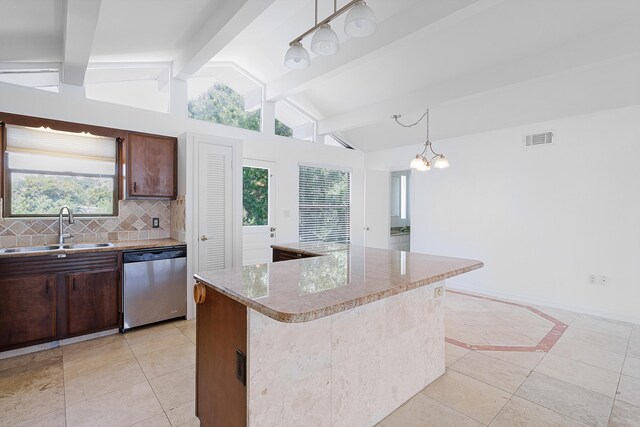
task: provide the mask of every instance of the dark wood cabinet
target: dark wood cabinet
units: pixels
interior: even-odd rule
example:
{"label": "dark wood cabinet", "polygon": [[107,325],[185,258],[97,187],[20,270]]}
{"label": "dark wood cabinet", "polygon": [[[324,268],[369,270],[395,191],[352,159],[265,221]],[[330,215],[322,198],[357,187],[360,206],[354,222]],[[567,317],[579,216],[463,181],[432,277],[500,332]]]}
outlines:
{"label": "dark wood cabinet", "polygon": [[0,279],[0,349],[12,347],[21,344],[25,345],[54,339],[57,333],[56,322],[56,276],[52,274],[42,274],[19,277],[4,277]]}
{"label": "dark wood cabinet", "polygon": [[126,197],[129,199],[144,198],[167,199],[175,199],[177,194],[177,138],[133,133],[129,133],[125,143],[125,165]]}
{"label": "dark wood cabinet", "polygon": [[75,335],[100,331],[119,327],[118,276],[118,269],[107,270],[76,273],[67,274],[65,278],[66,290],[66,312],[67,326],[66,330],[68,335]]}
{"label": "dark wood cabinet", "polygon": [[203,284],[198,284],[204,291],[203,300],[197,303],[196,331],[196,414],[202,426],[218,426],[239,427],[246,426],[247,416],[246,377],[247,333],[247,310],[245,306],[210,288],[205,288]]}
{"label": "dark wood cabinet", "polygon": [[117,251],[106,251],[102,252],[69,254],[64,256],[54,255],[0,258],[0,351],[117,328],[121,326],[121,253]]}
{"label": "dark wood cabinet", "polygon": [[290,260],[299,259],[316,256],[317,255],[312,255],[307,253],[288,251],[280,249],[273,248],[272,261],[275,262]]}

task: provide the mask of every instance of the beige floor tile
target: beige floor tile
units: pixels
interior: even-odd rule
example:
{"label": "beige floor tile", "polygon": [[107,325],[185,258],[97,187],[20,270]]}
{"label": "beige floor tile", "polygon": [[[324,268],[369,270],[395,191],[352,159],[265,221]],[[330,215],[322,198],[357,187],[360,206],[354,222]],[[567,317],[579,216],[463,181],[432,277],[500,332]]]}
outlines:
{"label": "beige floor tile", "polygon": [[624,354],[612,352],[604,348],[592,345],[586,345],[583,341],[574,339],[569,337],[564,336],[551,348],[550,353],[559,356],[578,361],[616,372],[621,372],[624,361]]}
{"label": "beige floor tile", "polygon": [[168,418],[173,426],[192,425],[199,425],[199,421],[195,414],[195,401],[196,400],[184,403],[166,412]]}
{"label": "beige floor tile", "polygon": [[530,372],[529,370],[501,360],[473,351],[452,365],[450,369],[461,373],[503,390],[513,394],[525,380]]}
{"label": "beige floor tile", "polygon": [[199,419],[195,418],[190,421],[190,422],[183,424],[177,427],[200,427],[200,423]]}
{"label": "beige floor tile", "polygon": [[171,424],[168,419],[165,413],[161,413],[145,420],[136,423],[131,426],[133,427],[171,427]]}
{"label": "beige floor tile", "polygon": [[531,306],[561,322],[567,325],[571,325],[580,315],[577,313],[560,309],[553,308],[542,306]]}
{"label": "beige floor tile", "polygon": [[622,375],[620,379],[620,383],[618,389],[618,393],[616,399],[636,406],[640,406],[640,379]]}
{"label": "beige floor tile", "polygon": [[101,366],[93,370],[79,372],[72,367],[65,370],[65,397],[67,406],[112,392],[147,380],[136,359],[133,357],[115,363]]}
{"label": "beige floor tile", "polygon": [[183,404],[195,400],[195,366],[191,366],[155,378],[149,381],[154,391],[164,410],[167,411]]}
{"label": "beige floor tile", "polygon": [[640,406],[633,405],[617,400],[615,400],[608,427],[635,427],[640,426]]}
{"label": "beige floor tile", "polygon": [[0,371],[0,426],[13,426],[28,420],[36,419],[48,414],[64,409],[64,394],[62,358],[59,356],[38,361],[28,365],[22,365]]}
{"label": "beige floor tile", "polygon": [[111,393],[97,398],[92,399],[67,407],[67,427],[82,426],[90,426],[94,427],[105,426],[128,426],[163,413],[162,409],[149,384],[144,382]]}
{"label": "beige floor tile", "polygon": [[449,371],[422,391],[425,395],[471,418],[484,424],[488,424],[508,401],[510,394],[467,376],[454,371]]}
{"label": "beige floor tile", "polygon": [[420,393],[403,405],[382,421],[379,425],[383,427],[420,427],[424,426],[435,427],[480,427],[483,425],[476,421]]}
{"label": "beige floor tile", "polygon": [[127,340],[131,349],[136,356],[137,357],[160,350],[173,348],[181,346],[185,344],[191,344],[187,337],[171,324],[172,329],[167,329],[135,338]]}
{"label": "beige floor tile", "polygon": [[480,351],[479,353],[487,355],[513,364],[529,370],[533,370],[544,357],[548,353],[544,352],[529,352],[507,351]]}
{"label": "beige floor tile", "polygon": [[622,372],[625,375],[630,376],[636,378],[640,378],[640,359],[635,358],[631,357],[627,357],[625,360]]}
{"label": "beige floor tile", "polygon": [[585,315],[581,315],[572,323],[572,327],[577,327],[620,337],[628,339],[632,333],[633,325],[628,323]]}
{"label": "beige floor tile", "polygon": [[94,370],[106,365],[110,365],[134,356],[126,341],[121,335],[116,335],[79,343],[63,347],[63,362],[65,370],[73,369],[79,372],[85,372]]}
{"label": "beige floor tile", "polygon": [[538,427],[587,427],[587,425],[571,418],[565,416],[539,405],[524,399],[514,396],[500,412],[489,426],[494,427],[511,427],[515,426]]}
{"label": "beige floor tile", "polygon": [[196,339],[196,326],[195,322],[189,321],[185,321],[186,323],[178,325],[177,327],[191,342],[195,343]]}
{"label": "beige floor tile", "polygon": [[470,351],[470,350],[461,347],[450,343],[445,343],[445,363],[447,368],[452,365],[460,359]]}
{"label": "beige floor tile", "polygon": [[[12,427],[66,427],[66,421],[65,410],[63,409],[36,418],[30,419],[22,423],[12,424]],[[3,425],[1,420],[0,425]]]}
{"label": "beige floor tile", "polygon": [[44,360],[52,358],[56,358],[62,356],[62,351],[60,347],[52,349],[26,354],[22,355],[4,359],[0,359],[0,371],[16,367],[30,364],[38,362]]}
{"label": "beige floor tile", "polygon": [[137,357],[137,359],[147,378],[152,379],[158,377],[167,373],[191,366],[195,364],[195,345],[187,340],[187,344],[182,345],[174,348],[165,349],[150,353]]}
{"label": "beige floor tile", "polygon": [[155,334],[161,331],[175,329],[175,326],[173,322],[169,321],[170,322],[165,322],[148,326],[144,326],[136,328],[129,330],[124,333],[124,337],[128,340],[134,340],[138,338],[146,335]]}
{"label": "beige floor tile", "polygon": [[564,415],[578,420],[588,425],[595,426],[606,426],[613,403],[613,399],[599,393],[594,392],[572,384],[534,371],[516,393],[517,396],[533,402]]}
{"label": "beige floor tile", "polygon": [[572,338],[586,345],[588,345],[601,348],[614,353],[625,354],[627,349],[628,339],[627,339],[582,328],[575,327],[572,325],[563,334],[562,338]]}
{"label": "beige floor tile", "polygon": [[570,383],[610,397],[614,397],[616,392],[620,374],[580,362],[558,356],[549,353],[540,363],[537,367],[535,371]]}
{"label": "beige floor tile", "polygon": [[632,357],[640,359],[640,341],[631,340],[628,345],[628,349],[626,355],[628,357]]}

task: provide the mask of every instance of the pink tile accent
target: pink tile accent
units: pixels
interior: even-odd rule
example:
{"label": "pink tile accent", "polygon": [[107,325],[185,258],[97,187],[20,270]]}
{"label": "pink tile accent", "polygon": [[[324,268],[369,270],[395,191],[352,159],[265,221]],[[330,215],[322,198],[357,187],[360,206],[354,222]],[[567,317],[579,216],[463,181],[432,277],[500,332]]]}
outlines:
{"label": "pink tile accent", "polygon": [[445,338],[446,342],[464,348],[471,350],[488,351],[503,351],[526,352],[547,352],[552,348],[569,326],[562,322],[548,315],[533,307],[517,303],[505,301],[485,296],[471,294],[458,291],[448,290],[448,292],[491,301],[523,308],[533,313],[554,324],[550,330],[540,342],[535,346],[503,346],[481,345],[470,344],[451,338]]}

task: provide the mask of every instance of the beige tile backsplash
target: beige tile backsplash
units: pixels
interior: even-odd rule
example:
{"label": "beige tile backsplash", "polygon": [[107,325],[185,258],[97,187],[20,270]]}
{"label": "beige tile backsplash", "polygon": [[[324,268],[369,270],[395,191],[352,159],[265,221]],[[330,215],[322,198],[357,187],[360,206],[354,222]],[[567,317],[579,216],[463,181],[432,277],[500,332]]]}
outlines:
{"label": "beige tile backsplash", "polygon": [[178,196],[176,200],[170,202],[170,237],[177,240],[182,241],[186,241],[186,229],[185,218],[186,214],[185,209],[185,203],[184,196]]}
{"label": "beige tile backsplash", "polygon": [[[69,242],[82,243],[94,243],[167,238],[180,232],[171,232],[172,224],[170,202],[152,200],[146,201],[127,200],[119,202],[119,217],[99,218],[76,218],[75,223],[69,225],[65,214],[65,231],[72,234],[73,238],[65,240]],[[55,244],[58,240],[58,222],[56,218],[13,219],[6,218],[0,220],[0,247],[28,246],[50,244]],[[155,216],[160,219],[160,228],[152,229],[152,220]],[[184,238],[184,200],[182,200],[182,234]]]}

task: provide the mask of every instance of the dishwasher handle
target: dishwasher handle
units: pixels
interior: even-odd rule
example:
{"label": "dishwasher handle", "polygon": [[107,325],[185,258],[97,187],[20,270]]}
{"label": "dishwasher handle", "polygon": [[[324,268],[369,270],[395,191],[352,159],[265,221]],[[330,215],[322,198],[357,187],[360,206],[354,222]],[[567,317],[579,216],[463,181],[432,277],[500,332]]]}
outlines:
{"label": "dishwasher handle", "polygon": [[123,254],[123,262],[126,263],[145,262],[186,257],[186,246],[181,247],[159,248],[144,250],[128,251]]}

